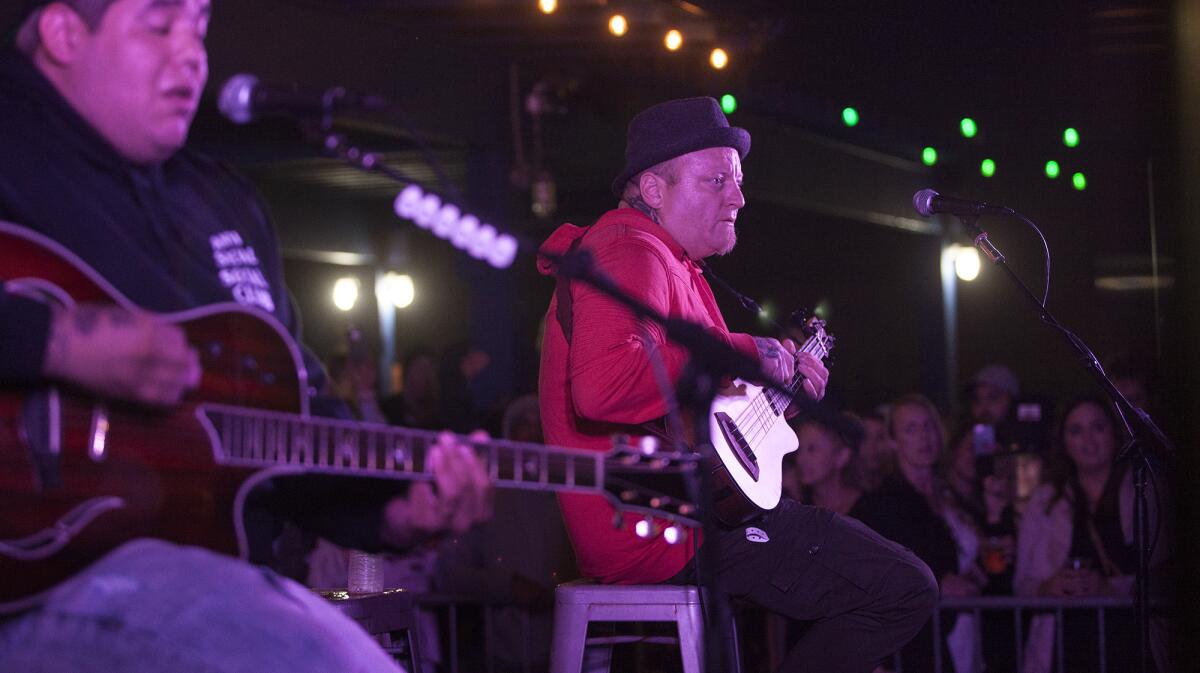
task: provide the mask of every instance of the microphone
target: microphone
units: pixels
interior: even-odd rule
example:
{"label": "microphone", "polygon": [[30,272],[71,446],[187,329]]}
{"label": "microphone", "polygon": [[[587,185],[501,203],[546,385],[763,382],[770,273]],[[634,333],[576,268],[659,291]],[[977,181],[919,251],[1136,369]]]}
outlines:
{"label": "microphone", "polygon": [[937,213],[942,213],[961,216],[975,216],[985,214],[999,214],[1010,215],[1015,213],[1012,209],[983,202],[941,195],[933,189],[924,189],[915,193],[912,200],[913,206],[918,214],[927,217]]}
{"label": "microphone", "polygon": [[221,88],[218,101],[218,108],[225,117],[236,124],[245,124],[264,116],[276,115],[305,118],[320,117],[337,109],[368,111],[387,108],[390,104],[380,96],[351,94],[340,87],[334,87],[324,91],[308,90],[295,87],[284,87],[262,84],[254,74],[240,73],[229,78]]}

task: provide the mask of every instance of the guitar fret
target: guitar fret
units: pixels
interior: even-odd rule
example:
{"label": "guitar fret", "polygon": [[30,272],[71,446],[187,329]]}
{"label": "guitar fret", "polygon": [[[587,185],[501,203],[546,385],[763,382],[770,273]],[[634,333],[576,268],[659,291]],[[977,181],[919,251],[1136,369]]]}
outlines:
{"label": "guitar fret", "polygon": [[250,426],[252,449],[252,454],[261,462],[265,462],[267,457],[265,447],[263,441],[263,420],[260,418],[255,418],[251,420]]}
{"label": "guitar fret", "polygon": [[283,449],[283,444],[280,440],[280,429],[277,423],[268,419],[264,421],[264,436],[263,440],[265,451],[266,461],[274,463],[286,458],[286,454]]}
{"label": "guitar fret", "polygon": [[378,435],[374,432],[368,432],[366,438],[367,442],[365,447],[367,459],[365,468],[372,471],[377,470],[378,462],[377,460],[378,456],[377,452],[378,448]]}
{"label": "guitar fret", "polygon": [[318,427],[317,438],[317,445],[316,466],[321,467],[327,467],[332,465],[331,455],[330,436],[331,432],[329,427],[323,425]]}
{"label": "guitar fret", "polygon": [[358,458],[357,431],[343,430],[337,433],[337,440],[335,446],[337,452],[337,456],[334,467],[343,467],[353,469],[358,467]]}
{"label": "guitar fret", "polygon": [[232,427],[227,421],[220,424],[221,446],[220,456],[228,461],[232,456],[228,453],[235,449],[236,445],[233,440],[232,433]]}
{"label": "guitar fret", "polygon": [[399,437],[395,435],[385,435],[383,446],[383,469],[390,472],[396,471],[396,460],[398,448]]}
{"label": "guitar fret", "polygon": [[302,459],[302,464],[309,467],[315,466],[316,461],[314,439],[314,429],[310,426],[303,426],[298,422],[293,424],[293,443],[299,448],[299,455]]}

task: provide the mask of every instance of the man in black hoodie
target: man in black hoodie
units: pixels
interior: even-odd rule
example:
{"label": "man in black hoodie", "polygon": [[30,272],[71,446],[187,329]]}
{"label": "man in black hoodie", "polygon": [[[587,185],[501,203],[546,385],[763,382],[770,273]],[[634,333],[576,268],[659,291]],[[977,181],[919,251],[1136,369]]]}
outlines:
{"label": "man in black hoodie", "polygon": [[[83,260],[144,311],[97,305],[53,306],[5,291],[0,267],[0,386],[60,382],[104,396],[153,407],[169,407],[200,382],[200,361],[181,329],[152,315],[230,301],[265,311],[298,337],[298,324],[283,282],[277,242],[262,201],[248,183],[221,164],[183,148],[207,75],[208,0],[28,0],[15,47],[0,54],[0,217],[49,237]],[[208,551],[142,539],[123,546],[45,596],[38,605],[18,615],[0,615],[0,670],[350,671],[391,670],[390,662],[357,628],[299,586],[256,567]],[[422,483],[403,493],[390,484],[346,488],[344,482],[306,478],[284,481],[262,502],[341,544],[369,550],[404,548],[440,531],[459,531],[487,515],[487,479],[468,449],[447,443],[441,449],[461,459],[441,461],[436,490]],[[319,363],[305,350],[311,385],[320,387]]]}

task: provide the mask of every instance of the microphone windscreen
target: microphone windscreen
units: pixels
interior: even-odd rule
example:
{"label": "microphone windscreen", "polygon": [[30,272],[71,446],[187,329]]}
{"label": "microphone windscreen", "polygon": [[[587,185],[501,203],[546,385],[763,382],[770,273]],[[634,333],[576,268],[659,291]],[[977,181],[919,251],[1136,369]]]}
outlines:
{"label": "microphone windscreen", "polygon": [[236,124],[246,124],[253,120],[255,116],[253,106],[253,93],[259,81],[256,76],[245,73],[240,73],[229,78],[222,87],[218,100],[218,108],[225,117]]}
{"label": "microphone windscreen", "polygon": [[917,213],[923,216],[928,217],[934,214],[932,202],[939,195],[935,190],[927,188],[919,191],[914,194],[912,200],[913,206]]}

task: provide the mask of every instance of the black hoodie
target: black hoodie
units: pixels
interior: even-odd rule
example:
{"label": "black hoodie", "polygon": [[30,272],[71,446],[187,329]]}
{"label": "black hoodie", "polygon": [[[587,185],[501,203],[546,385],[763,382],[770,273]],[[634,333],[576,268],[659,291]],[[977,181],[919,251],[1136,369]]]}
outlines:
{"label": "black hoodie", "polygon": [[[124,159],[70,105],[24,55],[0,47],[0,218],[42,233],[75,253],[137,305],[155,312],[173,312],[209,304],[233,301],[269,311],[298,338],[298,323],[284,284],[277,240],[265,206],[253,186],[224,165],[190,150],[181,150],[161,165],[137,166]],[[380,548],[381,504],[404,489],[403,483],[323,477],[280,478],[259,502],[261,507],[300,522],[307,529],[344,545],[371,550]],[[40,374],[49,328],[49,309],[42,303],[4,293],[4,269],[0,267],[0,383],[36,380]],[[307,349],[302,349],[311,386],[319,389],[324,377],[320,364]],[[252,539],[252,548],[269,549],[270,529]],[[267,561],[266,552],[251,550],[251,560]],[[343,415],[314,399],[327,415]]]}
{"label": "black hoodie", "polygon": [[[0,218],[45,234],[77,254],[134,303],[154,312],[172,312],[207,304],[234,301],[269,311],[296,336],[298,328],[284,285],[276,239],[261,199],[247,182],[222,164],[184,148],[161,165],[137,166],[122,158],[65,100],[24,56],[8,50],[0,58]],[[35,377],[44,353],[48,317],[46,309],[24,300],[0,296],[0,379]]]}

